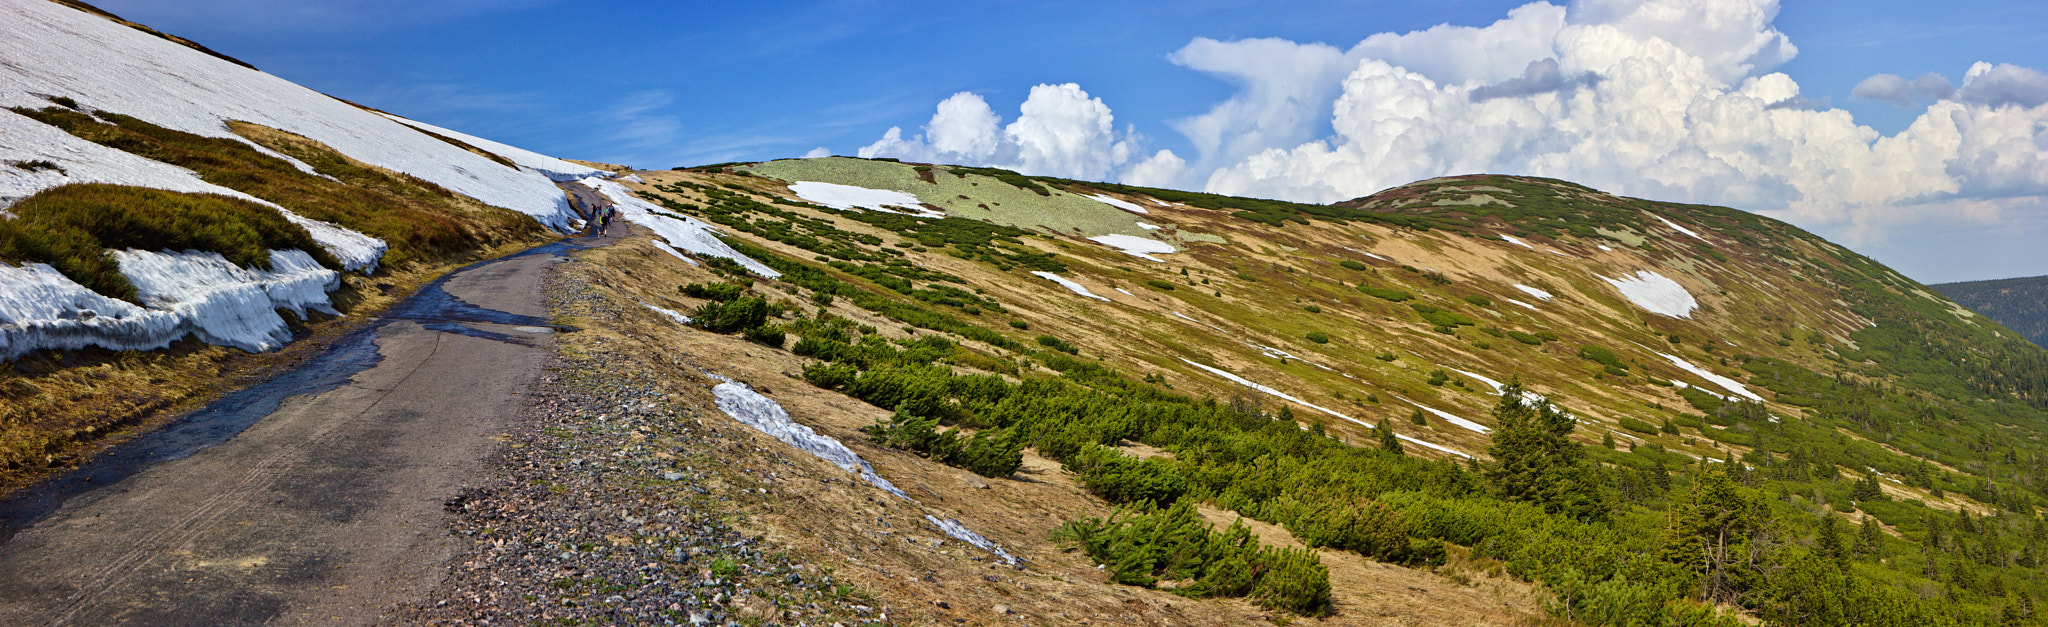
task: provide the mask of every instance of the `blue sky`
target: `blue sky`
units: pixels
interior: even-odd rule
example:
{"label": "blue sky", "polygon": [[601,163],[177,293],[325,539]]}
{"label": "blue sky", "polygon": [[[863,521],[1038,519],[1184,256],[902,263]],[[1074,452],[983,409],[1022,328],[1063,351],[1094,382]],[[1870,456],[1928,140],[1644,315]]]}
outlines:
{"label": "blue sky", "polygon": [[[1383,58],[1401,69],[1459,55],[1424,38],[1409,58],[1352,48],[1373,34],[1417,31],[1444,24],[1485,29],[1527,3],[1487,1],[1292,2],[1189,1],[1168,3],[1025,2],[577,3],[542,0],[101,0],[101,8],[202,43],[314,89],[409,117],[554,155],[652,168],[798,156],[821,146],[831,152],[950,157],[1041,172],[1303,200],[1336,200],[1400,182],[1403,173],[1452,173],[1462,167],[1557,175],[1636,196],[1732,205],[1794,222],[1878,258],[1925,282],[2047,274],[2048,176],[1970,171],[1915,187],[1873,193],[1789,176],[1650,174],[1628,161],[1581,173],[1519,148],[1474,161],[1439,137],[1434,161],[1412,168],[1322,155],[1307,144],[1372,152],[1358,129],[1333,126],[1332,103],[1349,88],[1389,97],[1364,86],[1339,87],[1361,59]],[[1898,135],[1939,99],[1892,95],[1896,103],[1852,95],[1872,75],[1941,76],[1963,100],[1987,86],[2017,86],[2021,106],[2032,106],[2034,71],[2048,66],[2048,2],[1794,2],[1779,6],[1765,0],[1661,0],[1671,6],[1738,4],[1775,11],[1765,23],[1722,27],[1729,36],[1789,41],[1797,55],[1718,73],[1717,96],[1754,77],[1778,71],[1797,83],[1797,99],[1771,103],[1818,112],[1837,108],[1884,136]],[[1206,149],[1182,130],[1257,83],[1314,99],[1292,117],[1213,114],[1223,136],[1288,118],[1295,126],[1235,150]],[[1197,70],[1190,44],[1200,38],[1224,42],[1266,37],[1331,62],[1331,73],[1275,79],[1289,64],[1270,60],[1230,76]],[[1010,127],[1036,86],[1073,83],[1077,91],[1043,94],[1048,123],[1097,124],[1112,117],[1111,132],[1071,154],[1040,154]],[[1422,98],[1472,97],[1450,85],[1507,84],[1500,73],[1415,70],[1434,82],[1379,86]],[[943,100],[998,119],[961,122],[956,137],[994,133],[984,152],[944,152],[934,109]],[[1620,84],[1563,54],[1566,93]],[[1271,162],[1299,171],[1321,168],[1323,179],[1272,176],[1244,161],[1261,148],[1288,152]],[[2017,66],[2007,82],[1967,88],[1965,73],[1978,61]],[[1587,0],[1570,6],[1574,24],[1595,13],[1629,10],[1621,0]],[[1479,113],[1431,112],[1445,128],[1485,127]],[[1830,164],[1868,181],[1905,179],[1874,165]],[[1717,41],[1669,35],[1684,50],[1707,56]],[[1846,128],[1808,119],[1794,134],[1806,138]],[[1261,59],[1247,49],[1221,46],[1212,57]],[[1616,21],[1640,39],[1659,31],[1638,21]],[[1705,145],[1695,133],[1661,161]],[[897,144],[877,144],[892,126],[901,129]],[[1580,150],[1620,151],[1616,146],[1588,142]],[[2036,131],[2038,150],[2048,151],[2048,131]],[[1620,111],[1614,103],[1579,114]]]}

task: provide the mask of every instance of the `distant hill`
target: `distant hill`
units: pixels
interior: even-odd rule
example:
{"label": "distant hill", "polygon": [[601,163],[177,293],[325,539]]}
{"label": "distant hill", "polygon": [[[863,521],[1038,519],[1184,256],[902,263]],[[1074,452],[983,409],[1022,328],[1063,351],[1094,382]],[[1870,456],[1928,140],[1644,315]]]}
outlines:
{"label": "distant hill", "polygon": [[1963,305],[2006,326],[2037,345],[2048,347],[2048,276],[1937,284],[1930,287]]}

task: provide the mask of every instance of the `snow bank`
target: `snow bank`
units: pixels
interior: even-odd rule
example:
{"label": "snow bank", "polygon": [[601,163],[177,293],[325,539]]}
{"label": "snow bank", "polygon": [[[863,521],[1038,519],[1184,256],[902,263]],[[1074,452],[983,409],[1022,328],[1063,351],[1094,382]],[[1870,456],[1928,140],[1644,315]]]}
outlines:
{"label": "snow bank", "polygon": [[1043,271],[1034,271],[1030,274],[1052,281],[1081,296],[1107,302],[1113,302],[1106,298],[1094,294],[1085,287],[1075,282],[1052,273]]}
{"label": "snow bank", "polygon": [[1150,255],[1155,254],[1174,253],[1178,251],[1170,244],[1140,237],[1118,234],[1112,234],[1087,238],[1091,240],[1115,248],[1124,253],[1156,262],[1164,261]]}
{"label": "snow bank", "polygon": [[320,266],[307,252],[293,250],[271,251],[273,270],[237,267],[217,253],[183,252],[110,251],[122,273],[136,288],[144,307],[98,295],[42,263],[16,267],[0,263],[0,359],[13,359],[38,349],[71,350],[93,346],[117,350],[155,350],[191,334],[204,342],[258,352],[277,348],[292,340],[288,325],[275,311],[281,307],[303,317],[307,310],[336,314],[326,294],[340,286],[340,274]]}
{"label": "snow bank", "polygon": [[1641,270],[1633,277],[1624,277],[1620,279],[1601,277],[1620,291],[1623,296],[1636,305],[1650,312],[1674,318],[1689,318],[1690,312],[1698,307],[1698,303],[1680,284],[1659,274],[1646,270]]}
{"label": "snow bank", "polygon": [[1761,397],[1751,392],[1741,383],[1690,363],[1679,357],[1656,351],[1652,351],[1671,362],[1675,366],[1694,374],[1730,392],[1758,402],[1764,401]]}
{"label": "snow bank", "polygon": [[1513,287],[1540,300],[1549,300],[1555,297],[1553,295],[1541,289],[1520,284],[1514,284]]}
{"label": "snow bank", "polygon": [[[0,65],[0,107],[51,107],[46,96],[67,96],[86,108],[125,114],[159,126],[210,137],[240,139],[227,128],[225,120],[239,120],[300,134],[365,163],[409,174],[489,204],[525,213],[553,228],[564,229],[573,213],[565,197],[544,174],[507,167],[389,119],[268,74],[245,68],[106,19],[48,2],[0,2],[0,41],[7,41],[7,62]],[[152,177],[122,178],[118,167],[102,168],[90,163],[105,158],[105,150],[51,155],[50,161],[72,172],[110,183],[195,191],[152,184]],[[44,172],[32,177],[0,172],[0,186],[12,197],[65,182]],[[14,154],[20,117],[6,114],[7,151]]]}
{"label": "snow bank", "polygon": [[620,217],[649,229],[667,241],[669,245],[698,255],[722,257],[734,260],[755,274],[769,278],[779,277],[780,273],[736,251],[715,237],[716,230],[710,224],[685,216],[673,216],[636,196],[628,189],[613,181],[593,177],[584,179],[580,183],[597,191],[613,202]]}
{"label": "snow bank", "polygon": [[[1183,362],[1254,390],[1318,410],[1335,417],[1369,428],[1374,425],[1328,409],[1304,401],[1269,387],[1247,380],[1225,371],[1183,358]],[[1472,458],[1468,454],[1403,434],[1395,434],[1400,440],[1449,454],[1467,458]]]}
{"label": "snow bank", "polygon": [[362,272],[366,274],[374,273],[382,256],[389,248],[389,244],[380,239],[332,224],[306,218],[280,208],[280,212],[287,220],[304,228],[317,245],[341,262],[344,270]]}
{"label": "snow bank", "polygon": [[[776,402],[754,391],[745,384],[714,375],[723,382],[713,388],[717,407],[725,414],[791,446],[808,452],[849,472],[857,473],[863,481],[913,503],[918,502],[874,472],[871,466],[837,439],[816,433],[811,427],[795,423],[785,409]],[[1009,564],[1015,565],[1019,560],[995,544],[952,519],[940,519],[927,514],[926,519],[949,536],[995,554]]]}
{"label": "snow bank", "polygon": [[38,349],[74,350],[94,345],[115,350],[149,350],[162,348],[185,334],[183,318],[174,312],[144,309],[133,304],[102,296],[69,279],[46,264],[29,264],[18,267],[0,262],[0,360],[11,360]]}
{"label": "snow bank", "polygon": [[679,325],[688,326],[692,321],[692,319],[678,312],[641,301],[642,305],[651,310],[666,316]]}
{"label": "snow bank", "polygon": [[146,307],[179,313],[188,329],[202,341],[258,353],[277,348],[292,341],[290,328],[275,311],[282,307],[303,318],[308,309],[337,316],[326,294],[340,286],[340,274],[320,266],[308,253],[295,250],[271,250],[271,271],[236,266],[217,253],[189,251],[178,253],[128,250],[111,252],[123,275],[133,284]]}
{"label": "snow bank", "polygon": [[1523,241],[1508,235],[1502,234],[1498,237],[1507,242],[1527,248],[1535,250],[1534,246]]}
{"label": "snow bank", "polygon": [[1089,197],[1095,200],[1122,210],[1139,214],[1149,214],[1148,210],[1139,205],[1110,196],[1098,194]]}
{"label": "snow bank", "polygon": [[1398,399],[1437,416],[1457,426],[1482,434],[1490,432],[1490,428],[1472,421],[1399,396],[1394,397]]}
{"label": "snow bank", "polygon": [[1677,224],[1660,215],[1651,214],[1655,217],[1671,228],[1701,241],[1711,244],[1712,242],[1701,236],[1697,233],[1683,226]]}
{"label": "snow bank", "polygon": [[538,171],[554,181],[571,181],[594,176],[611,176],[609,172],[511,146],[444,128],[389,114],[383,114],[388,118],[403,124],[435,134],[457,140],[484,151],[504,158],[523,167]]}
{"label": "snow bank", "polygon": [[[945,213],[924,207],[917,197],[907,192],[876,189],[822,182],[801,181],[789,185],[792,192],[805,201],[841,210],[865,209],[893,213],[903,213],[936,218],[945,217]],[[891,211],[887,207],[895,207],[909,211]]]}

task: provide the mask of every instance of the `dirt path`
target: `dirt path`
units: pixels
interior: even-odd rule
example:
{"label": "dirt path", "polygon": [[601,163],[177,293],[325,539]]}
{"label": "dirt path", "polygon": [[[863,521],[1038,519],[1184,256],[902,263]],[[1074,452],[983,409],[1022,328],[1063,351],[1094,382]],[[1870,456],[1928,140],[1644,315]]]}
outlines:
{"label": "dirt path", "polygon": [[544,250],[460,270],[401,305],[371,331],[374,343],[357,342],[368,366],[337,387],[284,400],[277,409],[225,442],[144,468],[118,481],[75,496],[0,547],[0,624],[98,625],[365,624],[376,622],[389,605],[425,593],[443,578],[454,550],[443,528],[444,504],[480,479],[481,462],[518,412],[522,393],[537,376],[553,330],[537,324],[546,313],[537,288],[543,271],[560,257]]}

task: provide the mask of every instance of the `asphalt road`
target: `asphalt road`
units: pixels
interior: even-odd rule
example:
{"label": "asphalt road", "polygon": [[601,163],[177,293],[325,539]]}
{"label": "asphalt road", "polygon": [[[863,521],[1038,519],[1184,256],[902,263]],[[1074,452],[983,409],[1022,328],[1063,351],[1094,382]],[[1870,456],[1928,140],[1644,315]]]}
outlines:
{"label": "asphalt road", "polygon": [[[276,410],[225,442],[135,472],[120,481],[70,497],[62,506],[0,545],[0,625],[213,625],[272,624],[356,625],[377,622],[386,605],[423,596],[444,576],[454,549],[443,526],[445,504],[478,479],[496,436],[519,414],[524,390],[536,377],[554,330],[530,323],[547,313],[538,288],[544,269],[560,257],[545,252],[508,258],[459,271],[440,283],[441,306],[397,307],[414,313],[385,321],[373,329],[376,362],[336,388],[284,399]],[[414,300],[433,298],[430,287]]]}

